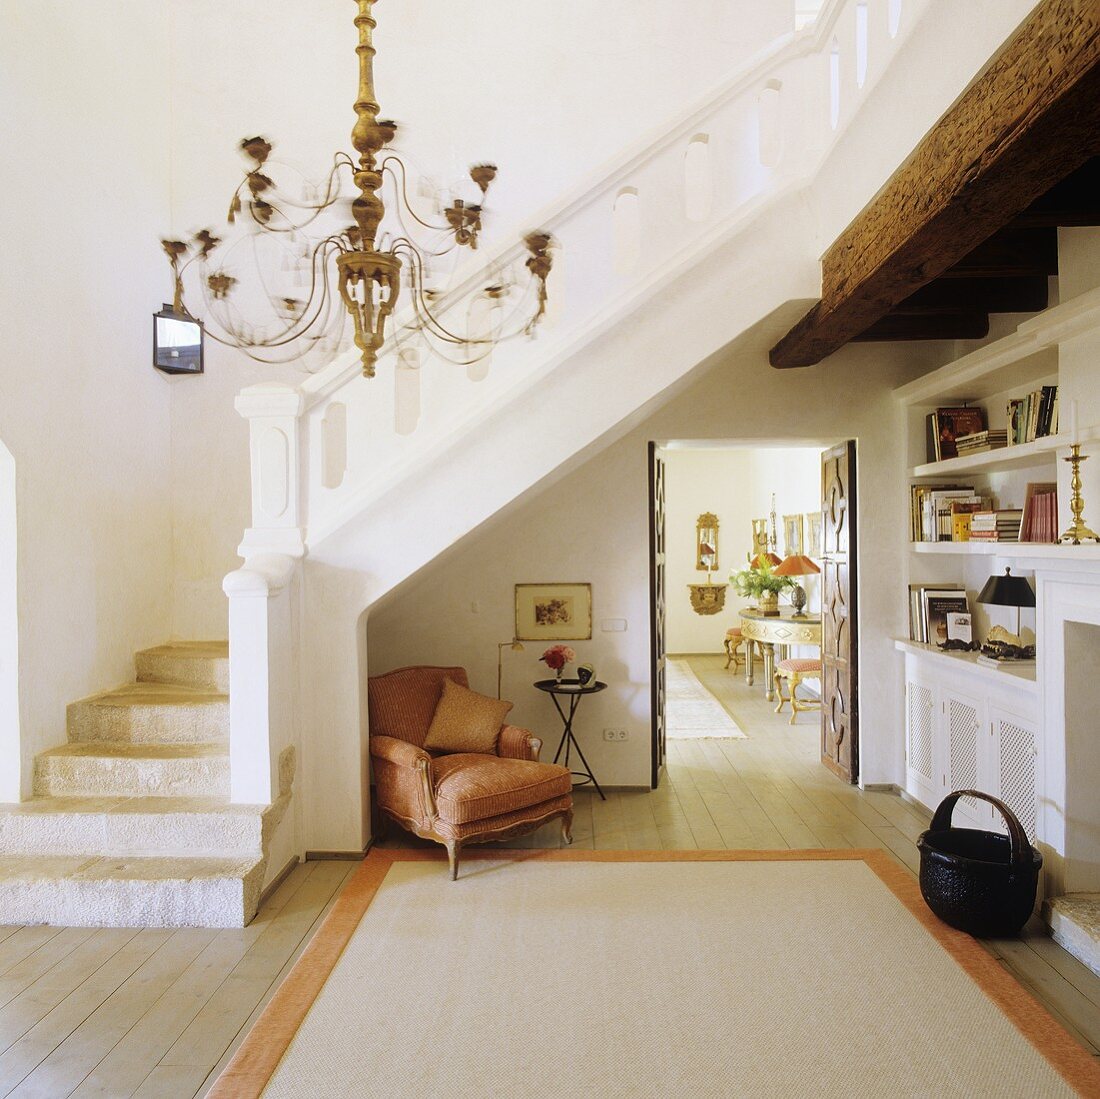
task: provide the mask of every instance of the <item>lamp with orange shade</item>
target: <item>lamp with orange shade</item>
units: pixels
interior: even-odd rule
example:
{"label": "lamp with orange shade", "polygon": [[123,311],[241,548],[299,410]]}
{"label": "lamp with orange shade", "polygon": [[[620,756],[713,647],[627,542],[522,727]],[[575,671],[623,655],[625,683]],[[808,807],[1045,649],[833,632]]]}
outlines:
{"label": "lamp with orange shade", "polygon": [[781,565],[781,560],[779,556],[771,552],[765,552],[758,554],[750,560],[750,568],[755,569],[760,568],[762,564],[766,564],[773,567]]}
{"label": "lamp with orange shade", "polygon": [[[817,574],[821,571],[818,565],[810,558],[801,554],[792,554],[779,563],[774,570],[775,575],[792,577]],[[791,590],[791,603],[796,617],[802,617],[806,605],[807,599],[806,593],[802,586],[796,583]]]}

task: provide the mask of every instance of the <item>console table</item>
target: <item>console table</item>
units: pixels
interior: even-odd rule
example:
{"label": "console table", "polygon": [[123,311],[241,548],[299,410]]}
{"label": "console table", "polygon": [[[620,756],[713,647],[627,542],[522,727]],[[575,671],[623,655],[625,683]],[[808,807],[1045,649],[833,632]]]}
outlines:
{"label": "console table", "polygon": [[753,645],[759,645],[763,654],[766,685],[766,700],[774,701],[775,646],[785,648],[794,645],[807,645],[821,647],[821,621],[819,616],[797,616],[787,609],[776,615],[765,615],[752,607],[740,611],[742,636],[747,644],[746,665],[746,684],[753,686]]}

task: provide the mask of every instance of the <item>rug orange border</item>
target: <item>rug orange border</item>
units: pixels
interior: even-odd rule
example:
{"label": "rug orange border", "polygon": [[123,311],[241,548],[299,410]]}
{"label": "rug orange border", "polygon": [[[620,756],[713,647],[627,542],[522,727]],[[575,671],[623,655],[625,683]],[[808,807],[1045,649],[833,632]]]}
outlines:
{"label": "rug orange border", "polygon": [[[1070,1086],[1083,1095],[1100,1095],[1100,1065],[999,962],[974,939],[943,924],[925,905],[916,880],[881,849],[843,850],[705,851],[602,851],[528,850],[463,852],[464,863],[473,859],[604,862],[746,861],[864,861]],[[432,849],[374,850],[370,852],[211,1090],[208,1099],[258,1099],[394,862],[443,860],[445,855]]]}

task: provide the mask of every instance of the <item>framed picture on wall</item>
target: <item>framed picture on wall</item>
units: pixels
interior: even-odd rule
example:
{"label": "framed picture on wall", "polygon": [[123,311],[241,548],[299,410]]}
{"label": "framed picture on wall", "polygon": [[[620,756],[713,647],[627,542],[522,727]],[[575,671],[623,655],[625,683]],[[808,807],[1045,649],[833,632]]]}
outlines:
{"label": "framed picture on wall", "polygon": [[801,513],[794,515],[783,515],[784,543],[784,557],[803,553],[803,515]]}
{"label": "framed picture on wall", "polygon": [[822,524],[822,515],[820,511],[805,514],[805,555],[812,557],[823,557]]}
{"label": "framed picture on wall", "polygon": [[592,618],[591,583],[548,583],[544,584],[515,584],[515,637],[520,640],[587,640],[592,638]]}

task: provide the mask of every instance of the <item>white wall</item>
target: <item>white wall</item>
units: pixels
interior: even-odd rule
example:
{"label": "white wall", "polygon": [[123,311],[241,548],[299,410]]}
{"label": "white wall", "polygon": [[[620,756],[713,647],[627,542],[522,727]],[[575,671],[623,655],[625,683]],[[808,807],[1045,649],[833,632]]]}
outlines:
{"label": "white wall", "polygon": [[[752,602],[728,587],[723,612],[708,616],[698,615],[691,606],[687,585],[705,582],[707,573],[695,569],[695,529],[699,515],[710,510],[719,518],[719,566],[711,579],[726,583],[731,572],[746,567],[746,556],[751,549],[752,519],[768,516],[775,493],[780,556],[783,552],[782,516],[820,510],[820,449],[758,446],[754,448],[705,448],[674,445],[662,451],[666,464],[666,574],[668,593],[666,616],[666,642],[669,653],[713,653],[722,651],[725,631],[738,623],[738,611]],[[809,610],[819,609],[817,577],[807,577],[803,584],[810,599]]]}
{"label": "white wall", "polygon": [[21,790],[18,637],[18,577],[17,573],[18,539],[16,508],[16,474],[14,458],[0,440],[0,802],[19,801]]}
{"label": "white wall", "polygon": [[28,789],[33,754],[65,740],[65,703],[132,678],[132,650],[164,640],[168,630],[170,559],[168,385],[151,367],[151,315],[163,298],[164,278],[157,240],[168,221],[168,32],[165,6],[132,0],[76,5],[55,0],[1,0],[0,5],[0,102],[6,104],[0,138],[0,233],[6,257],[0,267],[0,330],[4,359],[0,372],[0,436],[14,457],[18,498],[20,698],[24,792]]}
{"label": "white wall", "polygon": [[[847,436],[858,439],[860,497],[867,503],[859,512],[862,738],[863,779],[868,783],[898,782],[902,766],[900,663],[890,640],[906,629],[904,583],[897,571],[907,537],[904,455],[896,445],[903,418],[889,391],[928,364],[930,350],[916,346],[850,346],[814,369],[779,372],[768,367],[764,347],[750,348],[743,340],[685,389],[617,442],[550,487],[532,492],[398,588],[372,612],[367,630],[371,674],[414,663],[456,663],[468,667],[475,690],[494,692],[496,643],[511,637],[513,584],[525,580],[592,580],[597,631],[591,643],[577,643],[578,658],[594,664],[611,689],[587,701],[577,729],[599,779],[611,785],[647,785],[649,780],[649,655],[646,443],[688,438],[751,444],[755,440],[820,447]],[[556,744],[556,716],[529,684],[539,676],[538,650],[506,655],[505,695],[517,703],[513,718]],[[629,620],[625,633],[601,633],[598,621],[615,616]],[[624,743],[603,742],[601,729],[626,726],[631,737]],[[749,406],[738,394],[751,378],[756,399]]]}

